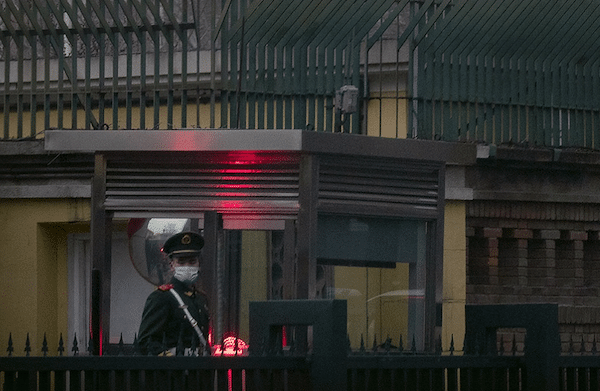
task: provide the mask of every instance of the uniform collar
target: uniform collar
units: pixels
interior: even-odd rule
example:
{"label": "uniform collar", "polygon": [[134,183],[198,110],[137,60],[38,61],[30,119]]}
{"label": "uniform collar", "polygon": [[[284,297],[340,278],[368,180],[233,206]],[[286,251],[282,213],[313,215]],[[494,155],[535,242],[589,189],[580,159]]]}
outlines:
{"label": "uniform collar", "polygon": [[180,291],[186,293],[192,293],[194,292],[194,288],[186,284],[175,278],[172,278],[171,283],[177,291]]}

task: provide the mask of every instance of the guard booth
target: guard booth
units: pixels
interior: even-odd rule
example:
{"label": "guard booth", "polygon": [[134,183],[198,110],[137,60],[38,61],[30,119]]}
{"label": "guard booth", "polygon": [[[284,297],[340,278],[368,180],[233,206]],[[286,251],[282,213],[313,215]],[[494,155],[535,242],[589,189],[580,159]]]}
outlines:
{"label": "guard booth", "polygon": [[246,328],[248,300],[309,299],[346,299],[348,304],[348,334],[352,348],[391,336],[414,341],[417,350],[432,351],[441,326],[442,266],[445,166],[449,163],[465,163],[472,159],[472,145],[405,139],[386,139],[358,135],[291,130],[219,130],[123,130],[119,131],[53,130],[46,132],[45,143],[47,151],[90,151],[95,153],[95,169],[92,186],[91,248],[93,262],[91,320],[92,339],[99,342],[96,354],[102,354],[102,342],[110,325],[111,263],[131,261],[111,259],[111,232],[118,226],[127,231],[131,260],[140,274],[153,284],[165,283],[169,277],[166,260],[161,258],[160,247],[165,238],[180,230],[199,230],[206,237],[200,279],[211,303],[213,338],[218,340],[228,333],[239,334]]}

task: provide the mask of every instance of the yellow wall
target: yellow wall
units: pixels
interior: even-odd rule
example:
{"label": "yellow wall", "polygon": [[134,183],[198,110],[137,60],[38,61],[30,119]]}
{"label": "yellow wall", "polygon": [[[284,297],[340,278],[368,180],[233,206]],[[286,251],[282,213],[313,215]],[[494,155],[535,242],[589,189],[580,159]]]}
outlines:
{"label": "yellow wall", "polygon": [[267,300],[268,279],[270,275],[268,268],[270,263],[270,258],[269,254],[270,248],[268,244],[270,240],[268,231],[242,231],[242,265],[240,295],[240,338],[248,343],[249,329],[249,302]]}
{"label": "yellow wall", "polygon": [[444,244],[443,302],[442,337],[443,350],[447,350],[450,346],[451,339],[454,338],[454,346],[457,351],[462,350],[465,328],[466,281],[466,213],[464,201],[447,201],[445,211]]}
{"label": "yellow wall", "polygon": [[[196,104],[192,103],[187,105],[186,118],[186,128],[210,128],[210,104],[202,104],[198,106],[198,115]],[[62,124],[59,123],[58,111],[54,110],[50,112],[50,128],[57,128],[68,129],[72,128],[72,111],[66,108],[63,112]],[[91,110],[97,121],[108,124],[111,129],[113,128],[113,111],[111,107],[106,107],[104,111],[104,115],[103,119],[99,117],[99,110]],[[10,127],[9,130],[9,139],[13,139],[18,138],[18,124],[16,111],[9,114]],[[182,128],[182,105],[174,105],[173,110],[173,121],[172,128]],[[44,122],[44,111],[37,111],[35,117],[37,138],[43,138]],[[22,137],[29,137],[31,130],[31,112],[23,112]],[[152,106],[145,109],[145,128],[150,129],[154,127],[154,108]],[[160,129],[167,129],[169,124],[167,122],[167,106],[159,106],[159,116],[160,120],[159,125]],[[122,107],[118,109],[118,129],[126,129],[127,121],[126,112],[126,108]],[[140,129],[140,109],[135,107],[132,110],[132,129]],[[86,129],[85,110],[78,110],[76,120],[78,129]],[[215,104],[215,128],[220,127],[220,104]],[[0,111],[0,124],[4,124],[4,114]]]}
{"label": "yellow wall", "polygon": [[32,355],[40,355],[45,332],[47,336],[49,354],[56,354],[60,333],[66,340],[67,332],[67,256],[66,243],[68,233],[89,232],[89,200],[79,199],[59,200],[13,199],[0,199],[0,250],[2,265],[0,269],[0,279],[3,285],[0,302],[0,351],[6,352],[9,333],[13,333],[14,355],[23,355],[26,337],[28,332],[32,348]]}
{"label": "yellow wall", "polygon": [[[406,100],[402,91],[399,95],[394,92],[382,92],[369,100],[367,115],[367,135],[391,138],[406,138],[407,110]],[[187,104],[186,121],[186,128],[210,128],[210,104]],[[50,112],[50,128],[72,128],[72,113],[70,109],[64,109],[63,114],[62,124],[59,123],[58,112],[54,110]],[[98,109],[92,110],[93,115],[99,122],[108,124],[112,130],[113,112],[111,107],[106,107],[104,111],[104,118],[100,118]],[[172,128],[182,128],[182,105],[173,105],[173,121]],[[31,130],[31,113],[25,111],[22,115],[23,121],[22,130],[24,137],[28,137]],[[17,120],[17,113],[11,112],[10,119],[9,139],[18,137]],[[151,105],[145,109],[145,129],[154,128],[154,109]],[[43,137],[44,123],[44,111],[38,111],[36,117],[37,138]],[[166,106],[159,106],[159,129],[168,129]],[[120,107],[118,113],[118,129],[127,129],[126,108]],[[132,107],[132,129],[140,129],[140,110],[136,107]],[[79,129],[85,129],[85,110],[78,110],[76,122]],[[221,110],[219,102],[215,106],[215,129],[220,127]],[[0,112],[0,124],[4,123],[4,114]]]}
{"label": "yellow wall", "polygon": [[394,92],[382,92],[373,97],[369,100],[367,116],[367,135],[374,136],[392,138],[407,138],[407,102],[404,98],[404,91],[397,94]]}

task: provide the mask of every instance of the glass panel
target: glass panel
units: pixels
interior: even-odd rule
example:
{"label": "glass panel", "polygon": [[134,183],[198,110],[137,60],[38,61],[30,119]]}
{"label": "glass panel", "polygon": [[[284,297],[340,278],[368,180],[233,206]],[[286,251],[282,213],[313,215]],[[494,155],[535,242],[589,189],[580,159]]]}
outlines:
{"label": "glass panel", "polygon": [[319,215],[318,222],[317,258],[321,264],[334,264],[358,266],[394,267],[396,262],[416,262],[418,257],[416,244],[418,239],[419,229],[424,223],[419,221],[372,217],[331,215]]}
{"label": "glass panel", "polygon": [[[329,216],[325,219],[319,218],[319,254],[317,272],[317,297],[348,300],[348,333],[352,348],[359,349],[362,339],[367,349],[371,348],[374,340],[382,345],[388,337],[396,347],[402,335],[404,349],[410,349],[413,339],[418,350],[423,348],[426,280],[425,273],[427,241],[427,221]],[[213,321],[221,325],[223,332],[236,330],[243,339],[248,339],[248,302],[252,300],[281,299],[287,284],[294,284],[293,279],[284,279],[284,268],[293,266],[284,264],[284,231],[258,230],[225,230],[224,241],[220,247],[217,290],[218,298],[212,311]],[[199,226],[196,219],[130,219],[127,229],[132,260],[139,274],[157,286],[170,280],[168,264],[160,249],[165,240],[174,233]],[[349,252],[348,248],[358,244],[360,248]],[[237,239],[233,242],[233,232]]]}
{"label": "glass panel", "polygon": [[335,285],[333,298],[347,300],[348,306],[348,330],[351,346],[359,349],[362,337],[366,348],[371,348],[374,338],[380,344],[388,337],[397,342],[401,334],[405,344],[409,331],[409,301],[420,300],[419,292],[412,292],[409,288],[409,267],[404,263],[395,268],[363,268],[338,266],[334,267]]}
{"label": "glass panel", "polygon": [[[393,346],[398,347],[401,339],[404,349],[411,349],[413,341],[417,350],[423,350],[425,299],[425,273],[427,238],[427,222],[412,220],[368,219],[345,218],[330,218],[325,226],[333,229],[333,233],[320,231],[325,225],[319,225],[320,233],[327,236],[328,243],[338,241],[347,246],[353,246],[342,236],[346,234],[363,244],[361,248],[380,248],[371,252],[347,252],[343,245],[336,246],[340,250],[337,254],[330,251],[328,258],[318,258],[324,269],[323,275],[331,275],[325,297],[348,300],[348,331],[351,347],[356,350],[361,347],[361,339],[366,349],[372,349],[374,341],[381,346],[389,337]],[[337,227],[332,224],[335,220],[339,224]],[[321,254],[325,254],[321,246]],[[376,267],[364,267],[372,265]]]}

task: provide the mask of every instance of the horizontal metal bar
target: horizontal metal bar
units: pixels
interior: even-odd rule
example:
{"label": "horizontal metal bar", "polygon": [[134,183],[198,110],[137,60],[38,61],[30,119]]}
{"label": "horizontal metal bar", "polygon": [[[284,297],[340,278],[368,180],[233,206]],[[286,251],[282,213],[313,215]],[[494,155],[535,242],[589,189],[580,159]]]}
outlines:
{"label": "horizontal metal bar", "polygon": [[252,369],[300,369],[309,367],[309,362],[303,357],[251,357],[247,356],[239,357],[220,357],[216,356],[200,357],[169,357],[147,356],[69,356],[67,357],[0,357],[0,367],[2,372],[17,371],[78,371],[123,370],[183,370],[206,369],[210,370],[231,369],[235,370]]}
{"label": "horizontal metal bar", "polygon": [[437,360],[430,356],[412,355],[408,352],[406,354],[400,355],[371,356],[351,355],[347,358],[347,367],[353,369],[371,369],[379,368],[383,369],[400,368],[404,369],[447,368],[516,368],[525,366],[525,360],[524,356],[507,357],[508,356],[435,356]]}
{"label": "horizontal metal bar", "polygon": [[[99,26],[93,29],[88,27],[82,27],[81,31],[85,34],[91,33],[106,34],[114,34],[120,32],[134,32],[137,30],[133,26],[123,25],[122,30],[115,26],[106,27],[104,26]],[[55,32],[50,29],[43,29],[39,30],[31,29],[27,30],[15,29],[14,32],[7,30],[0,30],[0,36],[14,37],[23,36],[39,36],[41,35],[46,36],[51,35]],[[142,32],[155,31],[161,31],[161,27],[157,25],[150,25],[150,27],[146,26],[138,26],[137,29]],[[57,30],[60,35],[64,34],[79,35],[80,30],[74,28]],[[192,23],[183,23],[178,26],[183,30],[190,30],[195,29],[195,25]],[[171,24],[164,24],[162,30],[171,31],[176,31],[176,26]]]}

